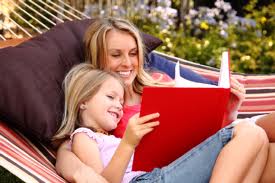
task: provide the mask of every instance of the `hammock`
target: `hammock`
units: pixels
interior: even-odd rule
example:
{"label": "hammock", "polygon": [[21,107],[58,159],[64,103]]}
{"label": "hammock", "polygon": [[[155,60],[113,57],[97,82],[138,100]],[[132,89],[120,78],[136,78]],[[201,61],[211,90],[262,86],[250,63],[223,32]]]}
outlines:
{"label": "hammock", "polygon": [[[52,149],[46,146],[35,139],[30,139],[26,137],[21,133],[15,129],[13,129],[8,126],[4,122],[0,122],[0,144],[1,150],[0,165],[21,179],[26,182],[65,182],[65,180],[56,173],[54,166],[56,153]],[[238,118],[243,118],[261,114],[269,113],[275,110],[275,75],[250,75],[233,73],[232,75],[238,79],[242,83],[243,83],[247,91],[245,100],[240,109]],[[172,61],[177,61],[179,60],[182,66],[189,68],[208,78],[212,79],[217,77],[219,71],[217,69],[183,60],[181,59],[157,52],[156,53]]]}
{"label": "hammock", "polygon": [[[0,121],[0,165],[25,182],[67,182],[56,173],[54,166],[56,153],[51,148],[46,146],[42,143],[35,139],[30,139],[15,129],[7,125],[4,121]],[[253,75],[233,73],[231,75],[246,87],[246,97],[239,111],[238,118],[244,118],[256,115],[269,113],[275,110],[275,75]],[[156,51],[155,53],[172,61],[180,61],[181,65],[194,71],[210,79],[214,79],[217,78],[219,71],[214,68],[194,63],[175,57],[170,56]],[[1,41],[0,48],[5,46],[18,44],[18,42],[10,41]],[[27,37],[32,37],[32,35],[21,27],[22,31],[26,33]],[[39,29],[37,33],[42,33]],[[6,39],[2,36],[0,36],[4,40]],[[12,29],[8,29],[6,30],[12,31]]]}

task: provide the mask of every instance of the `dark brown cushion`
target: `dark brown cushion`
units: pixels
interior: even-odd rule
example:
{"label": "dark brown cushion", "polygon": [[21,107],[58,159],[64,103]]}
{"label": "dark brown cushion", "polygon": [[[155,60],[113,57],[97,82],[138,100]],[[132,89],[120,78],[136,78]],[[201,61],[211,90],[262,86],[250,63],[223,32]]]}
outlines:
{"label": "dark brown cushion", "polygon": [[[87,19],[85,20],[67,22],[56,26],[45,33],[23,43],[15,47],[11,47],[0,49],[0,119],[16,127],[22,131],[42,141],[49,141],[56,131],[61,120],[63,111],[63,99],[62,82],[65,75],[70,69],[74,65],[84,61],[84,57],[82,41],[85,30],[93,19]],[[159,39],[143,33],[144,40],[148,52],[150,52],[162,43]]]}

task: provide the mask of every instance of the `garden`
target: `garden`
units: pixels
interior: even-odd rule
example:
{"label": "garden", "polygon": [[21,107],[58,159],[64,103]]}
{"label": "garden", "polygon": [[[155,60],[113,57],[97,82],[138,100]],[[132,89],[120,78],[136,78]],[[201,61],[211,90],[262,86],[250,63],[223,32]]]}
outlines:
{"label": "garden", "polygon": [[244,8],[245,13],[244,17],[237,16],[237,12],[231,7],[230,3],[221,0],[217,0],[212,8],[206,7],[200,7],[197,9],[189,9],[188,13],[180,21],[179,18],[177,8],[171,8],[177,5],[177,1],[166,1],[162,0],[162,6],[152,8],[144,7],[140,9],[148,11],[142,11],[137,8],[136,12],[129,17],[140,28],[146,32],[150,33],[162,39],[164,43],[158,50],[162,52],[202,64],[219,68],[221,52],[228,49],[230,50],[231,60],[231,70],[235,72],[246,73],[259,73],[266,74],[275,72],[275,10],[275,3],[271,3],[267,6],[257,7],[257,0],[251,0]]}

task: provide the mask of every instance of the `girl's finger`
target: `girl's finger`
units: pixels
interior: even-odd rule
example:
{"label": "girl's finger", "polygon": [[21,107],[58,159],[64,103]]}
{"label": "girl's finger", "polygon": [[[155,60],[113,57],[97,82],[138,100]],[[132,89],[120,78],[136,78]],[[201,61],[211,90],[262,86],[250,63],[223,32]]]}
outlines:
{"label": "girl's finger", "polygon": [[154,128],[147,128],[140,131],[140,136],[141,138],[147,134],[154,130]]}
{"label": "girl's finger", "polygon": [[155,122],[151,122],[140,125],[140,129],[142,129],[151,128],[159,125],[160,124],[159,121],[153,121]]}
{"label": "girl's finger", "polygon": [[160,116],[159,113],[151,113],[153,114],[146,115],[142,117],[139,118],[138,123],[138,124],[142,124],[146,122],[151,120]]}

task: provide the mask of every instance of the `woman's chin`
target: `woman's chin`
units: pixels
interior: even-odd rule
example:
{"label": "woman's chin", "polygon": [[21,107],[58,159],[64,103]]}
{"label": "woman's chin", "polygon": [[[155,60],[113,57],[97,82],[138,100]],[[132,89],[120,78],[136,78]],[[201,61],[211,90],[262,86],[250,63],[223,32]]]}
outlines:
{"label": "woman's chin", "polygon": [[127,78],[122,78],[126,87],[132,87],[135,77],[132,76]]}

